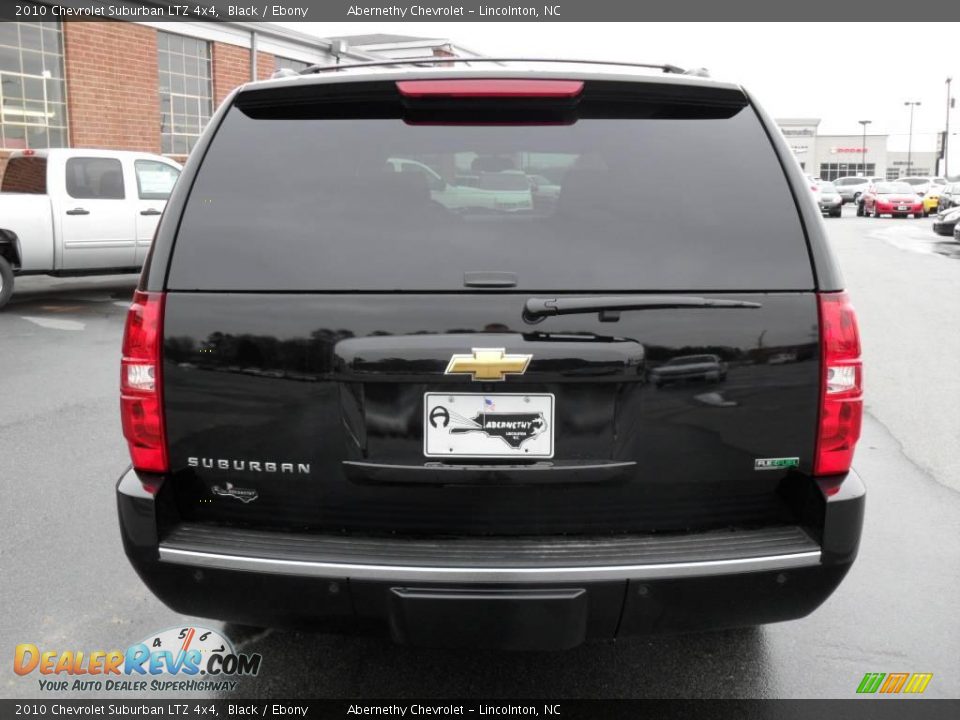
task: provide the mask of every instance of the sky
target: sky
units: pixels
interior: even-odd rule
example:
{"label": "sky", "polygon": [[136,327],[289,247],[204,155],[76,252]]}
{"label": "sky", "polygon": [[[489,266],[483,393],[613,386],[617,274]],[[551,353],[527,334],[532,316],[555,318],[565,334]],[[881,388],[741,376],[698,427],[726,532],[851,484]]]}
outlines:
{"label": "sky", "polygon": [[[906,150],[910,116],[904,102],[918,100],[923,104],[915,109],[913,147],[917,150],[935,150],[936,133],[943,130],[946,117],[946,77],[954,77],[953,96],[960,95],[960,23],[509,23],[427,23],[405,22],[329,23],[277,23],[318,37],[382,32],[427,37],[440,37],[487,55],[535,57],[556,57],[669,63],[685,67],[706,67],[714,78],[734,81],[746,86],[773,117],[821,117],[820,134],[861,134],[860,119],[872,119],[871,132],[890,135],[889,150]],[[952,161],[960,152],[960,121],[960,106],[951,115]]]}

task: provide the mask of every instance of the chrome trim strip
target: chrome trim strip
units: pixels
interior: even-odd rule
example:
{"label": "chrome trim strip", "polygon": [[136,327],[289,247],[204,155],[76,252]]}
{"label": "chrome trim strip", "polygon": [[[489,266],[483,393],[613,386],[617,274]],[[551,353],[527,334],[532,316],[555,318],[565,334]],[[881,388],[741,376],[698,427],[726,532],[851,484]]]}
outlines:
{"label": "chrome trim strip", "polygon": [[710,576],[750,572],[779,570],[815,566],[820,563],[820,550],[781,555],[723,560],[614,566],[497,568],[493,567],[439,567],[325,562],[251,557],[179,549],[160,545],[159,552],[161,561],[174,564],[230,570],[324,578],[330,577],[393,581],[490,582],[556,582],[631,579],[635,580]]}

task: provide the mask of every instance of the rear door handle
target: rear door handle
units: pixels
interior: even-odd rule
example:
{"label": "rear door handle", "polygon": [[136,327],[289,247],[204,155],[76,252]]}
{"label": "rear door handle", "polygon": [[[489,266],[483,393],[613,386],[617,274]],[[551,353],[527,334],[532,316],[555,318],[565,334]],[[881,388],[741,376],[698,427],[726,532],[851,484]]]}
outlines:
{"label": "rear door handle", "polygon": [[71,210],[67,210],[66,213],[68,215],[89,215],[90,213],[89,211],[83,208],[76,208]]}
{"label": "rear door handle", "polygon": [[152,209],[148,209],[140,211],[140,214],[144,216],[151,216],[160,215],[163,213],[159,210],[155,209],[151,208]]}

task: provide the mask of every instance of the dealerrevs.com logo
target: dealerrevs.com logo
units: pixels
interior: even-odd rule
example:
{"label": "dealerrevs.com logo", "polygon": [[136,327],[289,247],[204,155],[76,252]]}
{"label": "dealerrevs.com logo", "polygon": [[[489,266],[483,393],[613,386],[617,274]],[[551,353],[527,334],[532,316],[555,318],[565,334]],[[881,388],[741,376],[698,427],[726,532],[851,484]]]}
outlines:
{"label": "dealerrevs.com logo", "polygon": [[40,689],[46,691],[109,691],[113,692],[176,691],[235,691],[240,682],[237,678],[255,676],[259,673],[262,658],[260,654],[237,653],[231,641],[224,635],[214,630],[198,627],[173,628],[153,634],[123,650],[73,650],[42,649],[33,643],[17,644],[14,655],[14,672],[20,676],[40,675],[37,679]]}

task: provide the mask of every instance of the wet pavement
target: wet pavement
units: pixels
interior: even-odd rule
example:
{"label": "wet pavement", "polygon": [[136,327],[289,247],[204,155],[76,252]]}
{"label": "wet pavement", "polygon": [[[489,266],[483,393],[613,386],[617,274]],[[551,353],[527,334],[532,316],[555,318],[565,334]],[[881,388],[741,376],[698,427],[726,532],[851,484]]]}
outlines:
{"label": "wet pavement", "polygon": [[40,697],[37,676],[19,677],[10,668],[14,644],[30,642],[47,649],[122,649],[162,629],[195,623],[225,631],[243,651],[263,654],[262,673],[243,680],[237,694],[246,697],[686,697],[851,698],[865,672],[933,672],[926,697],[960,696],[960,626],[955,598],[960,597],[960,372],[960,264],[951,245],[930,231],[931,220],[856,219],[847,209],[844,218],[826,220],[860,318],[866,364],[867,414],[855,464],[868,487],[867,518],[860,556],[838,591],[808,618],[760,628],[589,644],[565,653],[453,652],[396,647],[384,638],[361,638],[292,631],[259,631],[177,615],[149,594],[124,558],[116,522],[113,485],[128,460],[119,427],[117,384],[124,307],[136,281],[131,276],[77,280],[20,279],[14,300],[0,315],[0,485],[2,493],[0,612],[0,697]]}

